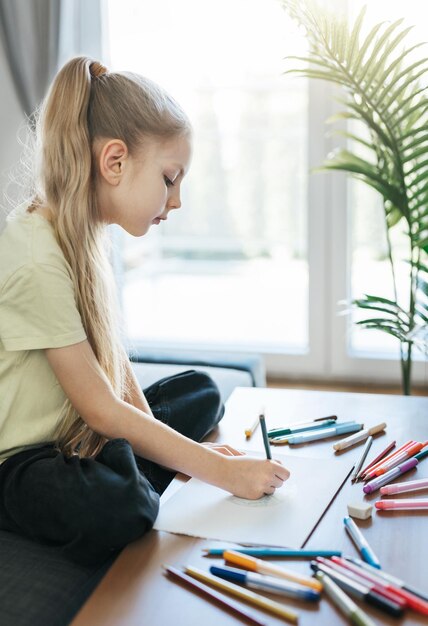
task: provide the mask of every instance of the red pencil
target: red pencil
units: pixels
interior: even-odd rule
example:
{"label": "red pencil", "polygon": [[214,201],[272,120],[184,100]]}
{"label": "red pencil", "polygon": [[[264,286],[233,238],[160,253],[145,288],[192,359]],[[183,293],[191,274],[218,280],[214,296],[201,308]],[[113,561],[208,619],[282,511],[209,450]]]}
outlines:
{"label": "red pencil", "polygon": [[169,566],[163,566],[166,572],[172,577],[180,580],[189,586],[201,592],[240,616],[240,617],[257,626],[267,626],[267,622],[261,620],[252,613],[235,601],[230,599],[222,593],[218,592],[210,587],[188,575],[175,567]]}

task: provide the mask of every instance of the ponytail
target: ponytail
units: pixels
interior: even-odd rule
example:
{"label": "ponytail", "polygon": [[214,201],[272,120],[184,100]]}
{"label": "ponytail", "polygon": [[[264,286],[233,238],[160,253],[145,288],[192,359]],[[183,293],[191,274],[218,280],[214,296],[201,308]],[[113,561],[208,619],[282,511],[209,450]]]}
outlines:
{"label": "ponytail", "polygon": [[[109,262],[105,229],[99,214],[95,191],[96,172],[93,161],[93,142],[98,137],[123,139],[132,155],[145,136],[170,137],[189,132],[190,126],[187,118],[177,103],[156,84],[138,75],[132,74],[111,73],[101,64],[88,58],[78,57],[67,63],[56,76],[42,108],[38,127],[40,154],[36,192],[30,211],[38,205],[46,205],[50,210],[55,236],[69,265],[74,284],[77,305],[88,340],[100,365],[118,396],[124,399],[127,394],[126,382],[127,356],[120,339],[114,280]],[[92,456],[97,454],[105,442],[104,438],[90,429],[77,413],[70,402],[66,399],[60,425],[56,435],[58,449],[69,455]]]}

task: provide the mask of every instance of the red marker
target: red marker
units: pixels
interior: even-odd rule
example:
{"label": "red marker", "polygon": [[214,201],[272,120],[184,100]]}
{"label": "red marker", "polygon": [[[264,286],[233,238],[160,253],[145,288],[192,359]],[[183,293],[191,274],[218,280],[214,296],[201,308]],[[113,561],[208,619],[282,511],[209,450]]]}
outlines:
{"label": "red marker", "polygon": [[396,586],[385,582],[382,578],[374,573],[369,572],[340,557],[332,557],[332,561],[333,561],[342,565],[346,568],[362,577],[372,581],[378,584],[383,584],[386,589],[406,600],[408,607],[424,615],[428,615],[428,603],[415,595]]}
{"label": "red marker", "polygon": [[348,568],[336,562],[318,556],[315,561],[347,576],[356,582],[363,583],[373,592],[377,593],[383,597],[397,604],[401,609],[405,609],[408,605],[406,600],[391,591],[386,589],[384,581],[380,583],[371,580],[359,573],[352,571]]}

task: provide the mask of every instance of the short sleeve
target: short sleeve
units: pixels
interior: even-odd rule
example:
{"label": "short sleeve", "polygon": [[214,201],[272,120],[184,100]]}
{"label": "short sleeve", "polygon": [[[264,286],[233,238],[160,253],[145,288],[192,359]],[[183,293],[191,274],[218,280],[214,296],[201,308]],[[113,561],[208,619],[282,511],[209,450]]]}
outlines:
{"label": "short sleeve", "polygon": [[86,336],[76,304],[72,279],[66,269],[54,265],[31,263],[20,268],[9,278],[0,291],[0,338],[6,351],[52,348],[66,346],[85,340]]}

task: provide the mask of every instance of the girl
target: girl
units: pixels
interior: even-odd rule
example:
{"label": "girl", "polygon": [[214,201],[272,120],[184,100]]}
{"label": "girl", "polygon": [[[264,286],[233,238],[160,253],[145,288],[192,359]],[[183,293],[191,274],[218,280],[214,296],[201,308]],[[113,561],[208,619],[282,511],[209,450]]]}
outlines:
{"label": "girl", "polygon": [[274,492],[290,473],[278,462],[249,458],[230,448],[197,444],[221,419],[223,410],[217,388],[207,375],[191,371],[160,381],[142,393],[119,338],[112,304],[113,284],[103,241],[106,224],[117,224],[134,236],[144,235],[153,224],[158,225],[180,206],[180,186],[191,160],[191,131],[189,121],[177,103],[158,86],[135,74],[109,72],[99,63],[80,56],[67,63],[55,78],[42,110],[37,129],[40,151],[34,197],[29,207],[10,216],[0,242],[0,462],[0,527],[61,546],[70,559],[89,564],[98,562],[150,529],[158,512],[159,497],[177,470],[205,481],[239,496],[254,499]]}

